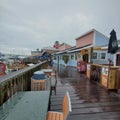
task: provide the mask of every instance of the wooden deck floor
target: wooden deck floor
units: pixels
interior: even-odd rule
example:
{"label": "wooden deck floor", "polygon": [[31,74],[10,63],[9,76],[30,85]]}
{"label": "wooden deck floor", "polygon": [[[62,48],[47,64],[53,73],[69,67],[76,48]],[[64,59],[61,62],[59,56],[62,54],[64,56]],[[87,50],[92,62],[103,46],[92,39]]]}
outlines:
{"label": "wooden deck floor", "polygon": [[88,80],[85,74],[81,73],[79,73],[73,68],[62,69],[58,74],[58,79],[56,95],[54,95],[54,91],[51,97],[51,111],[62,111],[62,103],[63,97],[66,91],[69,91],[71,100],[72,106],[71,120],[120,120],[120,97],[115,92],[106,90],[106,89],[102,87],[98,84],[94,82]]}

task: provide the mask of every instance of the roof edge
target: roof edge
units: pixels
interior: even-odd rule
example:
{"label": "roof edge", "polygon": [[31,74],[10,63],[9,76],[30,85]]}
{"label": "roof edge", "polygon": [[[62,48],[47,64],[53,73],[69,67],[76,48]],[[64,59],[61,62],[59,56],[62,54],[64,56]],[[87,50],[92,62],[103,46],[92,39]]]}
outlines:
{"label": "roof edge", "polygon": [[107,36],[93,28],[93,29],[90,30],[83,34],[79,37],[74,40],[78,40],[79,39],[92,32],[97,32],[108,39],[109,39]]}

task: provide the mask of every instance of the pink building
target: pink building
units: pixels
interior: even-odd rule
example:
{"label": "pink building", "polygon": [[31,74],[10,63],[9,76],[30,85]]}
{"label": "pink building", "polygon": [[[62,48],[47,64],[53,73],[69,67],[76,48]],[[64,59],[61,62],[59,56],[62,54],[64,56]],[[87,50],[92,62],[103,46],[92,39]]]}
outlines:
{"label": "pink building", "polygon": [[76,39],[76,48],[78,48],[90,45],[94,43],[94,30],[91,31],[77,38]]}
{"label": "pink building", "polygon": [[59,48],[59,51],[65,50],[71,48],[72,46],[65,43],[63,43],[59,46],[58,50]]}

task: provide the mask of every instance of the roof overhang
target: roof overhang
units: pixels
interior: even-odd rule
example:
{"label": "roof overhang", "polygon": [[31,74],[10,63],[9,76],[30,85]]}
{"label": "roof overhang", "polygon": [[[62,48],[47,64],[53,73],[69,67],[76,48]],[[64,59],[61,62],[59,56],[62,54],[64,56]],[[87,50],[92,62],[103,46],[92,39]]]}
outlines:
{"label": "roof overhang", "polygon": [[91,45],[77,49],[69,51],[66,51],[69,53],[76,52],[80,51],[84,49],[88,49],[94,46],[95,45]]}
{"label": "roof overhang", "polygon": [[65,51],[62,51],[51,54],[53,55],[57,55],[67,53],[66,49]]}
{"label": "roof overhang", "polygon": [[[101,49],[108,49],[108,46],[103,46],[105,47],[101,47]],[[119,49],[120,48],[120,44],[118,44]]]}

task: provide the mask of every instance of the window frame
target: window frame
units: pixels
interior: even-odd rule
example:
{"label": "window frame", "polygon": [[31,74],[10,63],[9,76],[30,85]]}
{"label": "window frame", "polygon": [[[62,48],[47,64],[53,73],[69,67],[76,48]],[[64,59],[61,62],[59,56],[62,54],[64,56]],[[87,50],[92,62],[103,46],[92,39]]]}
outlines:
{"label": "window frame", "polygon": [[[93,52],[93,54],[92,59],[97,60],[98,58],[98,52]],[[95,56],[95,54],[96,54],[96,55]],[[96,57],[96,58],[95,59],[95,57]]]}
{"label": "window frame", "polygon": [[[100,58],[101,60],[105,60],[106,58],[106,53],[105,52],[101,52],[100,54]],[[104,53],[104,57],[103,55]],[[102,58],[103,57],[105,58]]]}

